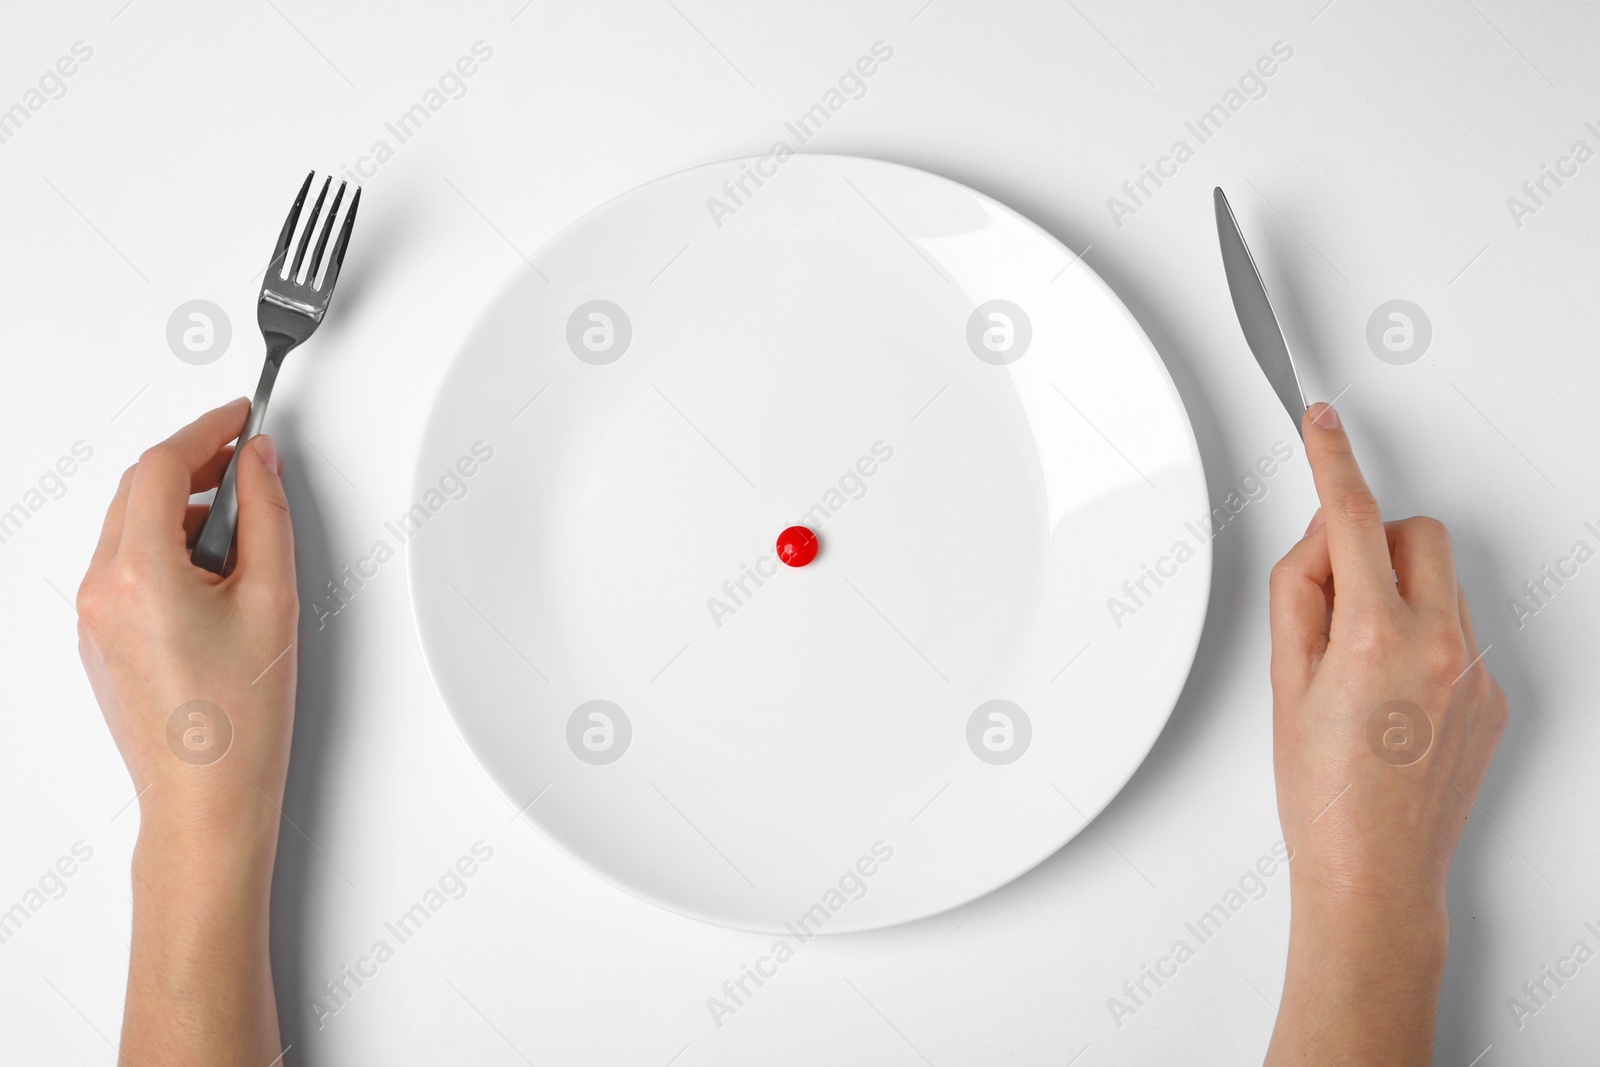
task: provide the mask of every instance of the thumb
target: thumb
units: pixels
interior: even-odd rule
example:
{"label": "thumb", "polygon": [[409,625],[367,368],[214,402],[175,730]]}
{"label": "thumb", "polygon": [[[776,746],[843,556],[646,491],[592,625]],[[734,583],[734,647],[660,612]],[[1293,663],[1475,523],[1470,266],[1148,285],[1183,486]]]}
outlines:
{"label": "thumb", "polygon": [[264,434],[253,437],[241,451],[237,472],[238,517],[235,573],[243,575],[247,583],[293,590],[295,581],[293,538],[288,503],[280,476],[281,461],[270,437]]}

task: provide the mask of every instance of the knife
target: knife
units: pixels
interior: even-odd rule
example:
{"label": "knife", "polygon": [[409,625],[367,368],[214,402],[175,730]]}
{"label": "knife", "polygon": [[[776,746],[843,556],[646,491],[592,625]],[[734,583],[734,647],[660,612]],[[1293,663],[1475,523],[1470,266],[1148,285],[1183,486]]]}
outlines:
{"label": "knife", "polygon": [[1236,314],[1248,345],[1269,382],[1303,436],[1301,421],[1307,406],[1293,360],[1266,289],[1222,189],[1218,186],[1214,191],[1214,205],[1223,265]]}

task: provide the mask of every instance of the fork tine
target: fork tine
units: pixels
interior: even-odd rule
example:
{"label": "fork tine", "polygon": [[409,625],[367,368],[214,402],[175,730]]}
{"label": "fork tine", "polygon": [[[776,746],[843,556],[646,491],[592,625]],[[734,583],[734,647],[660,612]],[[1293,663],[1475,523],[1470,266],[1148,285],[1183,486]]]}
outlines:
{"label": "fork tine", "polygon": [[312,234],[316,226],[326,194],[331,184],[331,174],[325,181],[314,204],[298,246],[288,278],[290,282],[298,282],[301,268]]}
{"label": "fork tine", "polygon": [[359,204],[361,189],[357,187],[344,222],[333,249],[326,276],[321,286],[317,287],[321,291],[330,293],[336,281],[344,258]]}
{"label": "fork tine", "polygon": [[308,173],[295,199],[276,245],[268,269],[268,274],[281,271],[282,264],[286,256],[305,199],[314,176],[314,171]]}
{"label": "fork tine", "polygon": [[[329,210],[327,218],[319,235],[307,273],[305,284],[315,288],[319,269],[323,260],[324,252],[338,213],[339,207],[345,192],[347,183],[342,181]],[[316,219],[313,214],[313,224]]]}

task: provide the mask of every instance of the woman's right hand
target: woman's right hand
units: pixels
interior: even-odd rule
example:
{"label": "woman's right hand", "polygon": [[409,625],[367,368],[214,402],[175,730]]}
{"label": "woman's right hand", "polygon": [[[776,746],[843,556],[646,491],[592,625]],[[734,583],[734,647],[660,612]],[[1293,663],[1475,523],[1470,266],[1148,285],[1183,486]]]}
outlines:
{"label": "woman's right hand", "polygon": [[1292,920],[1290,962],[1280,1023],[1268,1063],[1297,1063],[1289,1054],[1315,1043],[1307,1062],[1344,1052],[1352,1062],[1429,1063],[1438,990],[1449,937],[1445,895],[1450,862],[1507,720],[1507,700],[1482,660],[1444,525],[1428,517],[1385,523],[1352,453],[1350,441],[1332,407],[1317,404],[1304,417],[1305,446],[1322,505],[1304,536],[1273,569],[1271,583],[1274,762],[1280,820],[1291,854]]}

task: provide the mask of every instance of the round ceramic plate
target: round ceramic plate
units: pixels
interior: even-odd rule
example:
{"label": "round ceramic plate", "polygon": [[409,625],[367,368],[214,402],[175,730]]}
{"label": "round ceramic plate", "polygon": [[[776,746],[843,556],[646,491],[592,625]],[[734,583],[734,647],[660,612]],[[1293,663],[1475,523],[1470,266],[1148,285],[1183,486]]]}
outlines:
{"label": "round ceramic plate", "polygon": [[[857,158],[785,155],[710,165],[661,179],[611,201],[567,228],[516,273],[467,340],[440,392],[423,441],[406,533],[413,605],[428,666],[463,738],[511,802],[569,854],[620,888],[685,915],[738,928],[807,934],[865,929],[915,919],[971,900],[1026,872],[1079,832],[1130,778],[1169,717],[1199,641],[1210,581],[1209,516],[1201,461],[1180,398],[1146,335],[1102,280],[1050,235],[987,196],[919,170]],[[804,568],[779,563],[774,540],[794,524],[816,532],[821,552]]]}

